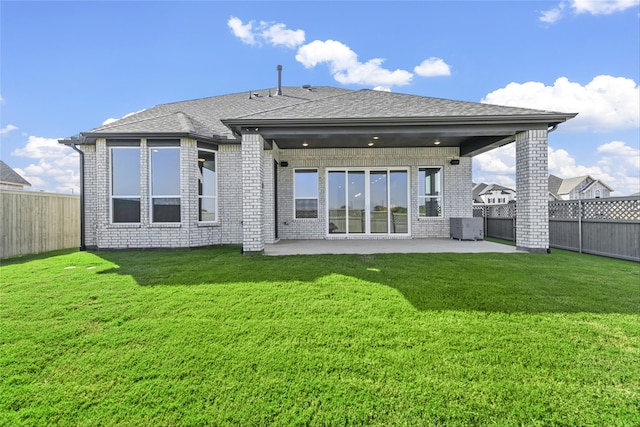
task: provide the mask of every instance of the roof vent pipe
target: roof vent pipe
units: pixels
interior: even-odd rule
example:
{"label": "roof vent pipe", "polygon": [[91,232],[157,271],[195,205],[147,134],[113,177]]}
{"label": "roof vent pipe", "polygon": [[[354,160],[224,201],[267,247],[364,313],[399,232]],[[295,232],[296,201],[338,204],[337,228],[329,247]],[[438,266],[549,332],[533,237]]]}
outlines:
{"label": "roof vent pipe", "polygon": [[277,65],[278,77],[278,86],[276,95],[278,96],[282,96],[283,95],[282,88],[282,79],[281,81],[282,75],[282,69],[283,69],[282,65]]}

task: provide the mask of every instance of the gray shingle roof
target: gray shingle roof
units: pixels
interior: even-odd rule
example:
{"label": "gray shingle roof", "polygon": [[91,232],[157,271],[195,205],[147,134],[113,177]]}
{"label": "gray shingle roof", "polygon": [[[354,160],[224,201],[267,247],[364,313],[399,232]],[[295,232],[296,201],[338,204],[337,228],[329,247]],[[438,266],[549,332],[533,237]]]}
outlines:
{"label": "gray shingle roof", "polygon": [[255,91],[249,97],[249,92],[232,94],[158,105],[87,132],[97,137],[101,134],[173,133],[181,132],[221,139],[235,139],[234,135],[221,120],[243,119],[268,120],[309,120],[417,118],[424,117],[460,117],[513,116],[559,114],[537,110],[493,105],[370,90],[353,90],[324,86],[310,89],[299,87],[283,87],[284,96],[275,96],[276,89]]}
{"label": "gray shingle roof", "polygon": [[31,186],[31,184],[16,172],[4,162],[5,161],[0,160],[0,183],[4,184],[20,186]]}
{"label": "gray shingle roof", "polygon": [[234,138],[232,133],[220,120],[233,118],[286,107],[316,100],[350,91],[346,89],[327,87],[319,87],[312,91],[307,89],[295,87],[284,87],[282,96],[275,96],[276,89],[268,89],[250,92],[239,93],[158,105],[149,109],[136,113],[115,122],[94,129],[88,132],[93,134],[128,133],[152,133],[189,132],[205,136],[216,136],[220,138]]}
{"label": "gray shingle roof", "polygon": [[450,100],[389,92],[369,90],[352,91],[321,99],[292,106],[268,110],[252,114],[248,114],[239,118],[266,119],[312,119],[377,118],[423,117],[502,116],[509,115],[540,114],[545,112],[538,110],[499,106],[488,104]]}
{"label": "gray shingle roof", "polygon": [[586,180],[592,181],[580,191],[585,191],[590,187],[599,182],[601,184],[611,191],[613,191],[613,189],[603,182],[588,175],[581,176],[563,179],[551,174],[550,173],[548,180],[548,191],[556,197],[568,194]]}

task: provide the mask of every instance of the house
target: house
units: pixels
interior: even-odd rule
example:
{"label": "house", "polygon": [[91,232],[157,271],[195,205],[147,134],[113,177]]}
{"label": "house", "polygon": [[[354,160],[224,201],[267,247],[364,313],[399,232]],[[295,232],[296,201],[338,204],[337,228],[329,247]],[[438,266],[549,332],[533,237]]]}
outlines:
{"label": "house", "polygon": [[506,204],[516,199],[516,191],[512,189],[496,184],[474,183],[473,185],[472,192],[474,205],[487,205]]}
{"label": "house", "polygon": [[576,115],[369,90],[351,90],[333,87],[281,87],[159,105],[59,142],[81,152],[82,195],[82,247],[93,249],[188,247],[241,243],[244,253],[262,253],[265,246],[283,239],[361,239],[422,238],[450,237],[450,218],[472,217],[471,168],[472,156],[515,141],[518,155],[518,186],[525,202],[518,208],[521,215],[517,245],[525,250],[548,251],[548,228],[546,207],[547,131]]}
{"label": "house", "polygon": [[609,186],[603,182],[588,175],[571,178],[563,179],[551,174],[548,177],[549,201],[601,198],[609,197],[614,190]]}
{"label": "house", "polygon": [[0,160],[0,189],[8,189],[21,190],[27,186],[31,186],[31,184],[16,172],[2,160]]}

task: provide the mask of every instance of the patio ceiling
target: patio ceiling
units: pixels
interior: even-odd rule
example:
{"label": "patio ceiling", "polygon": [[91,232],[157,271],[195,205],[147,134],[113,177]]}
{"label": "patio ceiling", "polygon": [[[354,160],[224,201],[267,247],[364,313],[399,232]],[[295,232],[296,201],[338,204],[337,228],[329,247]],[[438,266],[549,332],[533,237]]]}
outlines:
{"label": "patio ceiling", "polygon": [[301,121],[297,120],[267,120],[245,119],[225,120],[224,123],[232,129],[237,136],[250,133],[260,134],[265,140],[268,149],[274,142],[283,149],[340,148],[368,148],[427,147],[460,147],[460,156],[474,156],[514,141],[517,133],[525,130],[538,129],[546,129],[566,120],[566,115],[561,114],[553,118],[546,114],[543,118],[538,116],[454,118],[438,118],[438,120],[398,118],[394,119],[362,120]]}

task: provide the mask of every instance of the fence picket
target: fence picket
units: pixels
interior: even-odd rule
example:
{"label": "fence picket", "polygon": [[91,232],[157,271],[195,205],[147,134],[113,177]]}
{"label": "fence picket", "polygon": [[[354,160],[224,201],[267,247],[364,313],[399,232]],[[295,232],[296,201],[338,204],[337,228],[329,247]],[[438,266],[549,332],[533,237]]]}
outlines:
{"label": "fence picket", "polygon": [[0,258],[4,258],[76,247],[80,247],[80,205],[79,196],[1,189],[0,193],[1,207],[1,227]]}
{"label": "fence picket", "polygon": [[[549,238],[551,247],[636,261],[640,261],[640,196],[622,197],[558,201],[549,201]],[[506,205],[474,206],[474,216],[484,218],[485,228],[485,236],[515,241],[515,230],[508,232],[504,224],[508,218],[515,222],[517,215],[515,202]]]}

